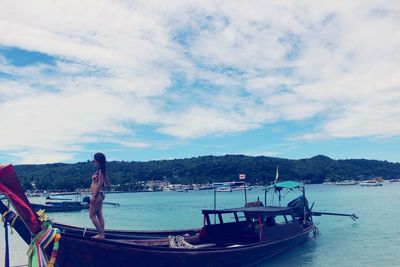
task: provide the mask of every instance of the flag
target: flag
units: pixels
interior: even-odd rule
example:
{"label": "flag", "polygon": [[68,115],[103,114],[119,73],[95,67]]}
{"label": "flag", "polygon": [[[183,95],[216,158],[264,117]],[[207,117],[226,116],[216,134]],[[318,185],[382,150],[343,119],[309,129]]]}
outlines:
{"label": "flag", "polygon": [[276,184],[279,180],[279,173],[278,166],[277,164],[276,173],[275,182]]}
{"label": "flag", "polygon": [[244,174],[239,174],[239,178],[240,180],[244,180],[246,177],[246,175]]}

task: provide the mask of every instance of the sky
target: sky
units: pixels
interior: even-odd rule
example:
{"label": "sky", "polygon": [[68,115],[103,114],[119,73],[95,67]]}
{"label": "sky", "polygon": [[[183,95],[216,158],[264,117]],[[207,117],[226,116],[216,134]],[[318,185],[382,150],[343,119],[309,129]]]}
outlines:
{"label": "sky", "polygon": [[258,1],[212,0],[186,1],[142,0],[135,1],[109,0],[48,0],[34,1],[0,0],[0,162],[18,164],[65,162],[69,163],[90,160],[97,151],[105,153],[108,160],[141,161],[194,157],[208,155],[238,154],[299,159],[321,154],[336,159],[361,158],[400,162],[400,2],[360,0],[348,1]]}

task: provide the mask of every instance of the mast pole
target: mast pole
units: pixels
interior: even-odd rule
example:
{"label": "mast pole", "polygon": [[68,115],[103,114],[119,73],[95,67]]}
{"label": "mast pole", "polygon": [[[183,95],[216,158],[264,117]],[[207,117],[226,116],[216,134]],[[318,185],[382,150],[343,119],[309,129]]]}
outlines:
{"label": "mast pole", "polygon": [[[216,210],[216,188],[215,185],[213,190],[214,192],[214,210]],[[214,212],[214,225],[216,222],[216,215]]]}
{"label": "mast pole", "polygon": [[247,205],[247,195],[246,188],[246,184],[244,181],[244,189],[245,201],[245,205]]}
{"label": "mast pole", "polygon": [[10,266],[9,255],[9,247],[8,230],[8,223],[6,219],[4,217],[4,221],[5,237],[5,258],[4,265],[5,267],[9,267]]}
{"label": "mast pole", "polygon": [[278,196],[279,202],[279,206],[281,206],[281,192],[282,191],[278,190]]}
{"label": "mast pole", "polygon": [[266,200],[267,196],[267,190],[265,187],[264,192],[264,205],[267,206],[267,198]]}

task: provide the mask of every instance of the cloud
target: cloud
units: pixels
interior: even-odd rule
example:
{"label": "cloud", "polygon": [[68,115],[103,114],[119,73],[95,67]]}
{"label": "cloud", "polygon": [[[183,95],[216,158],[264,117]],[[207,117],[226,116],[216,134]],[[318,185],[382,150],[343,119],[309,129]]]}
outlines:
{"label": "cloud", "polygon": [[16,48],[45,54],[55,60],[51,63],[39,62],[25,66],[17,66],[0,52],[0,118],[8,131],[1,133],[0,150],[18,157],[23,162],[70,160],[89,144],[98,142],[115,143],[128,147],[152,147],[147,135],[139,134],[141,127],[150,127],[158,134],[186,140],[212,135],[223,135],[243,132],[281,121],[317,121],[310,130],[302,135],[303,139],[400,136],[400,129],[395,102],[399,99],[400,38],[397,33],[400,12],[394,1],[354,1],[350,3],[281,1],[275,3],[232,1],[145,1],[127,2],[123,1],[43,1],[37,2],[3,1],[0,13],[0,46],[10,49]]}

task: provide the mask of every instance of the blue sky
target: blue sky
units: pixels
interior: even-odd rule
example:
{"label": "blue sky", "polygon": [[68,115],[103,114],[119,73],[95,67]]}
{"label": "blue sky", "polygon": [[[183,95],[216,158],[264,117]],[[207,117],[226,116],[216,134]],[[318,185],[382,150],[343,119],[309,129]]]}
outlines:
{"label": "blue sky", "polygon": [[305,2],[291,1],[167,1],[102,1],[42,1],[34,3],[19,1],[5,1],[0,11],[0,116],[3,126],[0,135],[0,161],[18,164],[86,161],[97,151],[105,152],[109,160],[142,161],[230,154],[261,155],[297,159],[323,154],[335,159],[358,158],[376,159],[400,162],[400,74],[400,37],[397,33],[400,20],[399,9],[393,1],[353,1],[349,3],[310,1]]}

